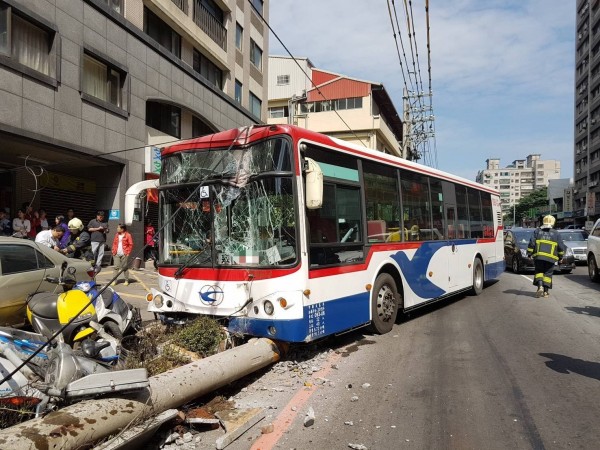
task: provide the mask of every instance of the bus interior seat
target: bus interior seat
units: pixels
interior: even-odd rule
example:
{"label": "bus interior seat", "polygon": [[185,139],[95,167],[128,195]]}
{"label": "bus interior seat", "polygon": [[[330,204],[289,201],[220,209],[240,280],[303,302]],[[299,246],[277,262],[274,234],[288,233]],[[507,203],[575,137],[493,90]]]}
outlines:
{"label": "bus interior seat", "polygon": [[370,220],[367,222],[368,242],[384,242],[386,239],[387,226],[385,220]]}

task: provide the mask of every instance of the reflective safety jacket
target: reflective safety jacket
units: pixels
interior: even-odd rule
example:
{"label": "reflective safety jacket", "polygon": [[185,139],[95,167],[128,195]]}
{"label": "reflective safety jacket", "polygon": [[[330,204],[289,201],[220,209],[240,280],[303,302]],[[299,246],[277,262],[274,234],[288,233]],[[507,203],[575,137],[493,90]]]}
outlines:
{"label": "reflective safety jacket", "polygon": [[538,228],[534,232],[529,242],[527,251],[529,255],[536,259],[549,261],[550,262],[555,262],[563,258],[566,248],[559,233],[553,229],[542,229]]}

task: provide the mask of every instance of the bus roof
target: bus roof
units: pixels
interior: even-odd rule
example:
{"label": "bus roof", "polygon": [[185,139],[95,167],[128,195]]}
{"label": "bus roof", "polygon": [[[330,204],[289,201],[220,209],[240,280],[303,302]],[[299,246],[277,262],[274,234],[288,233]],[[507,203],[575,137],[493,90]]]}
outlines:
{"label": "bus roof", "polygon": [[161,155],[165,156],[186,150],[221,148],[232,146],[246,145],[272,135],[289,134],[300,142],[310,142],[315,143],[357,156],[366,157],[370,159],[387,163],[402,168],[407,168],[413,171],[466,185],[498,195],[498,190],[450,173],[404,159],[346,141],[292,125],[277,125],[261,124],[224,131],[196,138],[181,141],[175,144],[162,148]]}

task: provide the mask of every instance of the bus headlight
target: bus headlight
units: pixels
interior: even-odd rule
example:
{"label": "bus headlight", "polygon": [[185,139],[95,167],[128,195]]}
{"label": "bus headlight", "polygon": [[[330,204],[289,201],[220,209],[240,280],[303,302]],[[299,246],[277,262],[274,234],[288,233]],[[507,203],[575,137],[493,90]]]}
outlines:
{"label": "bus headlight", "polygon": [[163,299],[162,295],[158,294],[154,296],[153,301],[155,307],[157,308],[161,308],[163,305]]}
{"label": "bus headlight", "polygon": [[274,306],[272,302],[268,300],[266,300],[263,305],[264,310],[267,315],[272,315],[274,312]]}

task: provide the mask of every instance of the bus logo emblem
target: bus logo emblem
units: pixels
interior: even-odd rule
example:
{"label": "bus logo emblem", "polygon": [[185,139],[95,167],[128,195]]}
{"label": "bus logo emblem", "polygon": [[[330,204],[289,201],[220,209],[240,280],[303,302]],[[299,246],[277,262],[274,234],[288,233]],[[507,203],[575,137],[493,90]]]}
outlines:
{"label": "bus logo emblem", "polygon": [[203,304],[210,306],[216,306],[223,302],[224,297],[224,293],[222,289],[218,286],[214,285],[205,285],[200,289],[199,294],[200,298]]}

